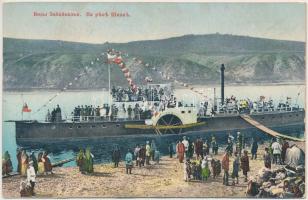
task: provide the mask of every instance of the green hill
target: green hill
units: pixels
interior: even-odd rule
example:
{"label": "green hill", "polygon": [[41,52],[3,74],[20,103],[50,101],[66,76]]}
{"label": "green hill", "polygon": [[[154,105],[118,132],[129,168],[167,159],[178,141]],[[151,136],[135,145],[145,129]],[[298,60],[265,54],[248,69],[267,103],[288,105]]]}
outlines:
{"label": "green hill", "polygon": [[[229,35],[212,34],[208,35],[188,35],[168,39],[122,43],[88,44],[84,43],[44,40],[32,40],[7,38],[3,39],[4,54],[4,68],[3,79],[4,89],[28,89],[39,88],[60,89],[70,82],[88,66],[87,74],[73,84],[70,89],[106,88],[108,84],[108,66],[102,53],[110,48],[129,53],[124,58],[132,74],[134,81],[139,85],[143,83],[146,76],[150,76],[156,82],[169,82],[159,72],[163,73],[182,81],[194,84],[208,84],[219,83],[219,67],[223,62],[226,67],[226,83],[266,83],[301,82],[305,81],[305,62],[304,57],[305,43],[300,42],[277,40]],[[112,65],[111,76],[112,84],[126,86],[127,82],[118,66]],[[150,67],[138,64],[133,59],[134,57],[142,59],[145,63],[149,63]]]}

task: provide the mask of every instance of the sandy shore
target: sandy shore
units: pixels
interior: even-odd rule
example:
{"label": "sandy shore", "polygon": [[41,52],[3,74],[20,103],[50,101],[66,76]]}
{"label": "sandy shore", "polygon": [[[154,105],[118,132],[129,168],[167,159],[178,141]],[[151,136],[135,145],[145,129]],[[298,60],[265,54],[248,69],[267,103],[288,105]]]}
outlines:
{"label": "sandy shore", "polygon": [[[36,197],[40,198],[49,197],[55,198],[80,197],[245,197],[246,185],[241,170],[240,173],[240,184],[235,186],[224,186],[222,183],[222,173],[215,180],[211,177],[208,181],[204,183],[195,181],[187,182],[183,181],[183,164],[178,162],[177,158],[162,157],[160,164],[157,165],[153,164],[144,168],[134,167],[130,176],[125,173],[124,162],[120,163],[119,168],[113,168],[112,164],[103,164],[94,166],[95,173],[91,175],[84,175],[79,172],[77,167],[61,168],[54,168],[54,175],[41,176],[37,176]],[[10,198],[15,198],[19,197],[19,185],[21,180],[25,179],[25,177],[17,176],[3,179],[3,184],[2,189],[3,197]],[[251,171],[248,175],[255,175],[263,166],[263,162],[260,155],[257,160],[250,161],[250,165]],[[230,174],[232,170],[232,164],[233,158],[231,158],[230,165]],[[214,157],[221,160],[222,153]],[[228,180],[231,182],[231,178]]]}

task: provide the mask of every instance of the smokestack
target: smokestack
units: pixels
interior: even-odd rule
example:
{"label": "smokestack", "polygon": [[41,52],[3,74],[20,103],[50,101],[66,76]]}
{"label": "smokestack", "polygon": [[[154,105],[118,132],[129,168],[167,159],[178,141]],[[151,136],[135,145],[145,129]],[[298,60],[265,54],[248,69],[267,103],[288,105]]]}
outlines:
{"label": "smokestack", "polygon": [[224,71],[225,69],[224,64],[222,64],[220,69],[221,71],[221,103],[223,106],[224,102]]}

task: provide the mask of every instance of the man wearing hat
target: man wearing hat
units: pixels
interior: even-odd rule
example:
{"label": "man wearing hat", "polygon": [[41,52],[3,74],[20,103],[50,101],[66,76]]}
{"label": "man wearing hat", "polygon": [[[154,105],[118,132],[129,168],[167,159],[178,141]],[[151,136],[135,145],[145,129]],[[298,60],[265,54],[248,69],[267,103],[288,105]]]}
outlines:
{"label": "man wearing hat", "polygon": [[31,188],[32,197],[35,193],[34,194],[35,181],[36,177],[35,170],[33,166],[33,162],[32,159],[29,163],[27,171],[27,183],[30,184]]}

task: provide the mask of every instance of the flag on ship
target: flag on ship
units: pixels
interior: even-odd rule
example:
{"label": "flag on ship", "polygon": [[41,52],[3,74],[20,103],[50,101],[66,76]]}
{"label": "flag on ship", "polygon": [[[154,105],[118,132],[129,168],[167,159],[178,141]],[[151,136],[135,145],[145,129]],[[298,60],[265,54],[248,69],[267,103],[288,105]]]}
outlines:
{"label": "flag on ship", "polygon": [[29,109],[27,104],[26,103],[23,105],[22,112],[31,112],[31,109]]}

